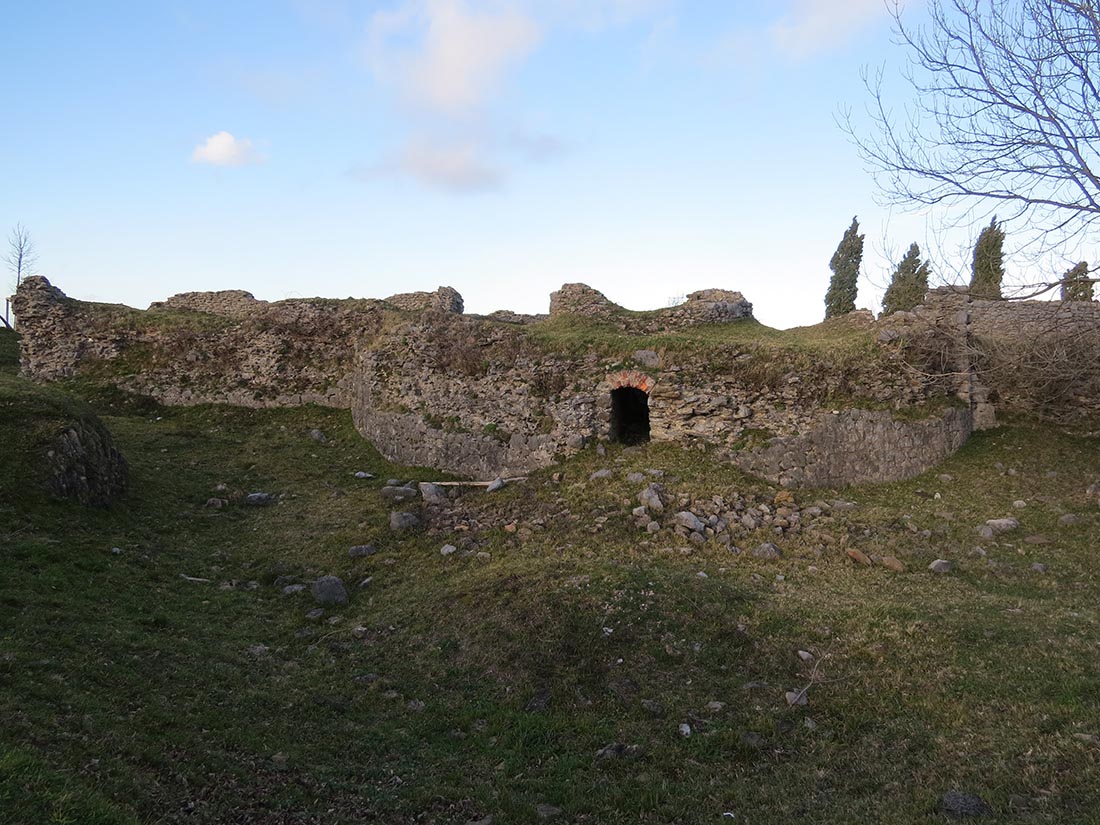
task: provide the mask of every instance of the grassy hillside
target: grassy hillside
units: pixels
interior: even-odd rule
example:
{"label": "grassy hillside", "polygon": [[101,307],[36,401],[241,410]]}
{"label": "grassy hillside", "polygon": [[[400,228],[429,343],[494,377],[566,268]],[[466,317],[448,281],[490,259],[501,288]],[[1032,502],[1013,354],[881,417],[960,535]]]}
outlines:
{"label": "grassy hillside", "polygon": [[[935,822],[938,798],[952,787],[979,793],[1001,822],[1084,823],[1100,806],[1100,580],[1100,507],[1086,488],[1100,479],[1100,441],[1018,428],[983,434],[933,473],[900,485],[796,494],[800,503],[847,501],[797,537],[757,534],[744,547],[775,539],[785,556],[772,562],[638,531],[629,515],[641,486],[625,475],[657,468],[672,498],[776,493],[696,453],[665,445],[594,452],[494,494],[469,493],[448,522],[408,537],[391,534],[380,489],[386,477],[429,479],[436,474],[391,466],[353,432],[347,413],[329,410],[165,409],[103,395],[90,398],[132,465],[131,493],[107,511],[54,502],[29,485],[5,485],[0,518],[0,822],[463,823],[481,821],[607,823]],[[327,573],[343,577],[351,603],[311,618],[312,596],[282,590]],[[11,341],[1,338],[5,394],[31,398],[39,391],[12,376]],[[905,572],[852,564],[847,549],[898,556]],[[988,541],[974,531],[985,519],[1012,515],[1021,528]],[[257,491],[282,495],[272,507],[247,507],[236,494]],[[13,444],[23,423],[0,413],[0,444]],[[937,576],[924,568],[936,557],[955,561],[955,572]],[[381,552],[352,560],[348,548],[369,542]],[[805,689],[806,706],[789,706],[784,693]],[[628,746],[605,759],[596,753],[614,742]],[[222,509],[204,506],[211,496],[231,500]]]}

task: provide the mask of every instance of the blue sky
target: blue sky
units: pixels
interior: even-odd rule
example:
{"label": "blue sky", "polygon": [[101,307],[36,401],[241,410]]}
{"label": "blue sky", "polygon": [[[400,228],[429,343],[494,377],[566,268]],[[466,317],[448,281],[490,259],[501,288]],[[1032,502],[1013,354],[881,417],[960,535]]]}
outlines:
{"label": "blue sky", "polygon": [[859,69],[884,64],[892,77],[903,63],[881,0],[376,0],[267,0],[263,2],[43,2],[8,7],[0,37],[0,81],[8,117],[0,135],[0,231],[22,221],[37,242],[40,272],[74,297],[142,305],[185,290],[240,288],[270,300],[302,295],[375,297],[450,284],[464,295],[468,311],[546,311],[549,293],[565,282],[583,281],[632,309],[663,307],[670,297],[708,286],[742,290],[763,322],[784,327],[820,321],[831,253],[855,213],[868,237],[859,305],[876,308],[893,258],[926,236],[925,219],[875,207],[873,181],[835,120],[839,110],[866,105]]}

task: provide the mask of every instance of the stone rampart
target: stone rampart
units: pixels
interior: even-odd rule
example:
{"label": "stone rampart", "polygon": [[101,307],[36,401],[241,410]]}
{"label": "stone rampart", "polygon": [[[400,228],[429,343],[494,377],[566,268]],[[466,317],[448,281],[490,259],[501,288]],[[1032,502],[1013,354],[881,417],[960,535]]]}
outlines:
{"label": "stone rampart", "polygon": [[787,487],[841,487],[860,483],[897,481],[913,477],[933,467],[959,449],[972,432],[972,417],[969,409],[951,408],[922,420],[896,420],[890,412],[852,409],[821,414],[817,422],[804,433],[771,439],[767,446],[734,454],[734,463],[745,471]]}
{"label": "stone rampart", "polygon": [[155,302],[150,305],[150,310],[159,308],[187,310],[201,312],[233,318],[242,318],[255,313],[263,307],[269,306],[268,302],[257,300],[251,293],[241,290],[224,290],[211,292],[190,292],[174,295],[162,302]]}

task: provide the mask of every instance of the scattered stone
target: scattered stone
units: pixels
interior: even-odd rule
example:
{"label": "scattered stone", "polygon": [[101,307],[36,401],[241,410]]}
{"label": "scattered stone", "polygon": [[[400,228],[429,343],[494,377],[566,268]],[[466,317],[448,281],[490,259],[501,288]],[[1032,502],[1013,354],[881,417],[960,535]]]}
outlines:
{"label": "scattered stone", "polygon": [[985,526],[992,530],[993,534],[997,535],[1017,529],[1020,523],[1014,518],[998,518],[985,521]]}
{"label": "scattered stone", "polygon": [[891,556],[884,556],[879,561],[880,566],[895,572],[904,572],[906,568],[905,564],[895,557]]}
{"label": "scattered stone", "polygon": [[310,610],[305,614],[305,618],[310,621],[318,621],[323,617],[325,612],[323,608],[318,607]]}
{"label": "scattered stone", "polygon": [[1028,505],[1025,500],[1015,500],[1012,506],[1016,509],[1025,509]]}
{"label": "scattered stone", "polygon": [[325,435],[321,430],[317,429],[311,429],[309,432],[309,437],[315,441],[322,444],[326,443],[327,439]]}
{"label": "scattered stone", "polygon": [[354,477],[358,479],[365,480],[369,480],[374,478],[374,475],[368,472],[364,471],[358,471],[354,473]]}
{"label": "scattered stone", "polygon": [[381,677],[376,673],[367,673],[353,677],[353,681],[361,685],[368,686],[379,681]]}
{"label": "scattered stone", "polygon": [[647,533],[654,534],[658,532],[661,528],[660,522],[655,521],[650,521],[646,526]]}
{"label": "scattered stone", "polygon": [[785,694],[785,698],[788,705],[793,706],[805,706],[808,702],[805,690],[800,690],[798,691],[787,691]]}
{"label": "scattered stone", "polygon": [[1036,562],[1031,565],[1031,570],[1040,574],[1048,572],[1048,566],[1043,563]]}
{"label": "scattered stone", "polygon": [[1100,737],[1092,734],[1082,733],[1074,733],[1073,737],[1082,743],[1094,745],[1100,744]]}
{"label": "scattered stone", "polygon": [[954,480],[953,476],[947,473],[938,475],[938,480],[944,483],[949,483]]}
{"label": "scattered stone", "polygon": [[282,592],[285,595],[291,595],[299,593],[306,589],[306,584],[297,583],[295,584],[291,584],[283,587]]}
{"label": "scattered stone", "polygon": [[451,544],[445,544],[440,551],[441,556],[449,556],[457,551],[457,547]]}
{"label": "scattered stone", "polygon": [[426,707],[426,703],[421,700],[416,699],[408,701],[407,705],[408,709],[414,712],[419,712],[423,711]]}
{"label": "scattered stone", "polygon": [[640,504],[646,507],[651,511],[659,513],[663,511],[664,507],[663,494],[665,489],[659,484],[655,483],[651,483],[637,495],[637,499]]}
{"label": "scattered stone", "polygon": [[491,553],[484,551],[480,551],[476,553],[475,557],[478,561],[487,562],[491,560]]}
{"label": "scattered stone", "polygon": [[313,583],[311,590],[313,596],[318,603],[328,605],[346,605],[348,601],[348,593],[342,580],[335,576],[327,575],[319,578]]}
{"label": "scattered stone", "polygon": [[640,483],[645,481],[645,475],[639,472],[635,472],[628,473],[626,480],[630,483]]}
{"label": "scattered stone", "polygon": [[605,746],[596,752],[596,761],[606,761],[614,759],[628,758],[636,756],[640,750],[638,745],[630,745],[620,742],[614,742]]}
{"label": "scattered stone", "polygon": [[248,648],[248,653],[253,656],[258,657],[263,657],[269,654],[269,649],[267,645],[261,644],[256,644]]}
{"label": "scattered stone", "polygon": [[693,513],[685,510],[677,513],[673,516],[672,523],[676,526],[682,527],[692,532],[698,532],[700,533],[706,529],[706,525]]}
{"label": "scattered stone", "polygon": [[418,488],[421,496],[426,503],[431,504],[444,504],[449,501],[445,488],[430,482],[420,482]]}
{"label": "scattered stone", "polygon": [[951,561],[943,559],[938,559],[929,564],[928,569],[932,572],[939,574],[944,574],[952,572],[954,568],[954,565]]}
{"label": "scattered stone", "polygon": [[632,356],[633,360],[643,367],[650,368],[655,368],[659,367],[661,363],[661,359],[656,351],[649,349],[641,349],[634,352]]}
{"label": "scattered stone", "polygon": [[768,560],[774,560],[782,558],[783,554],[779,547],[770,542],[764,542],[751,551],[751,555],[757,559]]}
{"label": "scattered stone", "polygon": [[640,703],[641,707],[647,712],[655,717],[659,717],[665,715],[665,708],[659,701],[651,699],[643,699]]}
{"label": "scattered stone", "polygon": [[1069,526],[1074,525],[1080,522],[1080,517],[1075,514],[1063,514],[1058,520],[1058,524],[1061,526]]}
{"label": "scattered stone", "polygon": [[419,514],[411,511],[395,511],[390,513],[389,520],[390,529],[396,532],[400,532],[417,529],[423,524]]}
{"label": "scattered stone", "polygon": [[212,509],[221,509],[228,505],[228,500],[223,498],[211,497],[205,503],[205,507]]}
{"label": "scattered stone", "polygon": [[549,819],[557,816],[562,813],[562,809],[556,806],[544,803],[536,805],[536,814],[541,819]]}
{"label": "scattered stone", "polygon": [[984,539],[989,539],[993,538],[994,534],[993,529],[986,525],[981,525],[977,530],[980,537]]}
{"label": "scattered stone", "polygon": [[113,555],[122,555],[123,553],[122,548],[116,547],[112,547],[109,552]]}
{"label": "scattered stone", "polygon": [[278,496],[264,492],[254,492],[245,496],[243,500],[246,505],[253,506],[267,506],[277,502]]}
{"label": "scattered stone", "polygon": [[871,566],[872,562],[870,558],[860,550],[853,548],[846,550],[847,557],[856,563],[865,566]]}
{"label": "scattered stone", "polygon": [[690,737],[692,734],[692,730],[691,726],[687,723],[680,723],[678,727],[678,731],[681,736],[686,737]]}
{"label": "scattered stone", "polygon": [[369,545],[360,545],[352,546],[349,550],[349,556],[352,558],[359,558],[368,557],[380,551],[373,545],[367,544]]}
{"label": "scattered stone", "polygon": [[588,481],[592,481],[610,478],[612,475],[612,470],[606,468],[595,471],[591,474]]}
{"label": "scattered stone", "polygon": [[938,806],[938,810],[949,817],[955,819],[983,816],[993,812],[977,794],[952,789],[946,792],[941,799]]}
{"label": "scattered stone", "polygon": [[486,491],[490,493],[496,492],[504,488],[506,484],[503,478],[498,477],[491,482],[486,488]]}
{"label": "scattered stone", "polygon": [[797,653],[798,657],[804,662],[810,662],[814,660],[814,654],[808,651],[804,650],[798,650]]}
{"label": "scattered stone", "polygon": [[[706,579],[709,578],[706,572],[702,571],[700,571],[696,573],[696,578],[702,579]],[[694,534],[692,535],[696,535],[698,534]]]}
{"label": "scattered stone", "polygon": [[363,589],[369,586],[373,582],[373,577],[366,577],[358,583],[358,588]]}
{"label": "scattered stone", "polygon": [[419,489],[406,486],[384,486],[380,491],[381,496],[388,501],[394,503],[400,503],[417,498],[419,495]]}
{"label": "scattered stone", "polygon": [[705,707],[707,711],[714,713],[722,711],[726,705],[726,703],[719,701],[712,701],[707,703]]}

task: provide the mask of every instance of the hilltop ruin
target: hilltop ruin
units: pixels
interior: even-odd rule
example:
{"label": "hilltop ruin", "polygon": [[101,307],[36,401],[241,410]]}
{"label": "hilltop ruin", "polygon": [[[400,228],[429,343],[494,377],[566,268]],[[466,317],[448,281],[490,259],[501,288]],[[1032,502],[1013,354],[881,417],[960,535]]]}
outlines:
{"label": "hilltop ruin", "polygon": [[[963,445],[973,428],[993,425],[995,393],[979,379],[968,343],[973,336],[1051,323],[1061,304],[981,302],[953,290],[934,290],[920,309],[879,322],[861,311],[795,335],[762,328],[742,293],[715,289],[693,292],[681,305],[648,312],[629,312],[584,284],[567,284],[551,296],[549,315],[464,315],[462,297],[452,288],[373,299],[296,299],[268,303],[241,291],[180,294],[143,310],[71,300],[43,277],[26,279],[13,301],[22,335],[22,372],[37,381],[79,377],[108,382],[170,405],[224,403],[255,407],[319,404],[351,410],[356,428],[389,459],[481,478],[528,472],[601,441],[665,441],[710,451],[739,468],[786,486],[831,486],[902,479],[926,470]],[[1100,305],[1087,303],[1064,310],[1078,327],[1100,330]]]}

